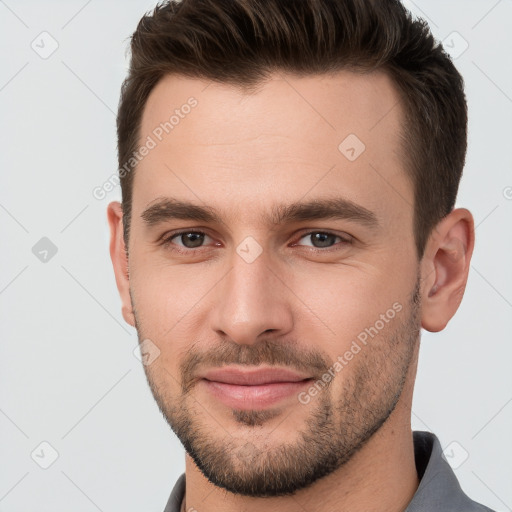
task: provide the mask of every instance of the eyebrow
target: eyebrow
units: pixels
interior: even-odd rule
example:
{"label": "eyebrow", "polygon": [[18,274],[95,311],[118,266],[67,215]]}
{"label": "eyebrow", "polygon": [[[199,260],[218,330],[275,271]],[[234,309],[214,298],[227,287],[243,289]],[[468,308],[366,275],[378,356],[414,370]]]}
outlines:
{"label": "eyebrow", "polygon": [[[375,213],[352,201],[345,198],[328,198],[316,199],[306,202],[297,202],[289,204],[277,204],[272,207],[270,213],[266,212],[262,214],[261,220],[268,225],[328,219],[351,220],[372,229],[379,228],[379,223]],[[214,208],[200,205],[170,197],[163,197],[158,199],[145,209],[141,215],[147,227],[151,227],[167,221],[177,219],[208,223],[225,223]]]}

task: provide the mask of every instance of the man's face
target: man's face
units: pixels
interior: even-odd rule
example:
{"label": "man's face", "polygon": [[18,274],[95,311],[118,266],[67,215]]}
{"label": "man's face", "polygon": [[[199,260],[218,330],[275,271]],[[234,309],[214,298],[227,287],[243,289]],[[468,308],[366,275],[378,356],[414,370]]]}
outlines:
{"label": "man's face", "polygon": [[[361,75],[345,71],[333,76],[300,78],[277,74],[255,94],[245,94],[229,86],[168,76],[153,89],[143,113],[140,144],[145,144],[150,136],[156,143],[135,170],[129,250],[130,293],[138,336],[159,356],[144,367],[152,392],[164,416],[200,470],[211,482],[232,492],[252,496],[274,496],[297,491],[342,466],[381,426],[399,402],[403,386],[411,385],[420,326],[418,265],[413,234],[413,194],[398,141],[403,117],[398,96],[389,78],[381,73]],[[293,384],[277,398],[268,398],[272,385],[259,389],[267,398],[254,398],[256,387],[246,399],[227,397],[227,385],[215,387],[203,379],[207,372],[224,366],[247,370],[270,367],[291,370],[310,380]],[[165,200],[191,203],[214,213],[215,217],[189,218],[182,207],[172,210],[162,205]],[[338,214],[325,217],[320,203],[329,199]],[[178,111],[168,135],[160,126]],[[312,203],[304,212],[298,205]],[[241,387],[230,387],[235,396]]]}

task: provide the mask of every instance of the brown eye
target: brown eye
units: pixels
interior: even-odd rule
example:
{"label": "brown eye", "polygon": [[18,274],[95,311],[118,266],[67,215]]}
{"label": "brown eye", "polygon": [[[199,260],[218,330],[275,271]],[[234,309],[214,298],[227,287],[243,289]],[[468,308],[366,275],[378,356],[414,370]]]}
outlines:
{"label": "brown eye", "polygon": [[187,250],[191,250],[202,247],[205,237],[209,238],[207,234],[199,231],[182,231],[168,235],[163,241],[163,245],[176,250],[179,252],[186,252]]}
{"label": "brown eye", "polygon": [[185,247],[190,248],[194,248],[199,247],[202,243],[205,235],[203,233],[193,232],[189,233],[181,234],[180,233],[179,238]]}

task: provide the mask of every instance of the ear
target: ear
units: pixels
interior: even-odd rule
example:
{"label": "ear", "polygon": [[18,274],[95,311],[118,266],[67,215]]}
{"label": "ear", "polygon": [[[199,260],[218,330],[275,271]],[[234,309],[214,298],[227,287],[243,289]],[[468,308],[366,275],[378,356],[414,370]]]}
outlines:
{"label": "ear", "polygon": [[122,314],[125,321],[135,328],[135,322],[129,289],[129,272],[128,261],[123,234],[123,215],[121,203],[114,201],[109,204],[107,208],[107,213],[110,230],[110,254],[114,270],[117,287],[122,301]]}
{"label": "ear", "polygon": [[437,224],[428,240],[421,263],[422,297],[422,327],[431,332],[437,332],[444,329],[457,310],[461,302],[466,286],[475,239],[474,230],[474,220],[472,214],[466,209],[460,208],[453,210]]}

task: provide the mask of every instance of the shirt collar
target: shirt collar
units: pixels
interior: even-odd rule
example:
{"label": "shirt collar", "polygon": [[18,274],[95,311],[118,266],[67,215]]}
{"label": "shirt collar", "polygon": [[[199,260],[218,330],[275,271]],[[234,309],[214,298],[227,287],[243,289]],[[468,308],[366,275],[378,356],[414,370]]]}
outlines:
{"label": "shirt collar", "polygon": [[433,433],[422,431],[414,431],[413,436],[416,467],[420,483],[411,501],[404,512],[425,512],[433,510],[440,512],[492,512],[490,509],[471,500],[462,490],[454,471],[445,459],[439,440]]}

